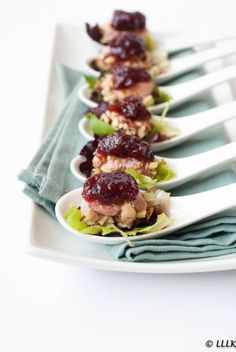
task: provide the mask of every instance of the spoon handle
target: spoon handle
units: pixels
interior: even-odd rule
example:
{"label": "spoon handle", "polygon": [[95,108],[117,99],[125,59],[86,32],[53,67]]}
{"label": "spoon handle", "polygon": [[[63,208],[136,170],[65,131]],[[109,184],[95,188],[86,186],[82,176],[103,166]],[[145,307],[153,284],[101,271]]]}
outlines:
{"label": "spoon handle", "polygon": [[194,176],[200,175],[208,170],[212,169],[217,168],[235,159],[236,159],[236,142],[233,142],[220,147],[219,147],[203,153],[188,157],[178,159],[178,177],[182,179],[191,178]]}
{"label": "spoon handle", "polygon": [[186,56],[182,58],[174,59],[170,61],[170,68],[168,72],[164,74],[159,75],[157,78],[157,82],[160,83],[170,79],[172,79],[178,75],[188,71],[201,65],[212,60],[226,56],[232,54],[236,52],[236,46],[229,45],[215,48],[203,51]]}
{"label": "spoon handle", "polygon": [[168,87],[162,87],[162,89],[172,96],[173,101],[173,105],[185,101],[190,98],[202,92],[203,92],[216,85],[236,77],[236,65],[232,65],[217,71],[200,77],[185,83],[183,83]]}
{"label": "spoon handle", "polygon": [[[171,216],[175,218],[183,219],[180,227],[182,227],[218,213],[222,212],[227,210],[236,208],[236,183],[234,183],[229,185],[215,189],[205,192],[195,194],[183,197],[171,197],[172,207],[173,210],[170,213]],[[179,227],[177,224],[177,228]]]}
{"label": "spoon handle", "polygon": [[233,35],[226,33],[224,34],[220,33],[218,34],[200,33],[199,32],[194,34],[190,33],[189,35],[185,35],[163,40],[163,44],[168,53],[172,53],[189,48],[193,47],[197,45],[202,45],[211,44],[218,41],[224,41],[232,39],[235,39],[235,35]]}
{"label": "spoon handle", "polygon": [[205,129],[216,125],[224,122],[236,116],[236,100],[226,104],[192,115],[175,119],[176,118],[170,118],[166,119],[171,123],[171,119],[173,119],[175,124],[181,131],[182,135],[187,135],[189,136],[199,132]]}

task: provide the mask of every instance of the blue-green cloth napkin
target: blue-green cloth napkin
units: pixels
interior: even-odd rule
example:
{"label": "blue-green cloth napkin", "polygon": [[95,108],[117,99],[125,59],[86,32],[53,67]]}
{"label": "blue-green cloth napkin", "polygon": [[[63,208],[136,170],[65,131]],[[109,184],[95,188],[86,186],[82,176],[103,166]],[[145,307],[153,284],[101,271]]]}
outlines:
{"label": "blue-green cloth napkin", "polygon": [[236,251],[236,216],[232,213],[228,213],[226,216],[214,217],[214,219],[208,220],[188,227],[172,235],[166,236],[162,238],[138,241],[134,242],[134,245],[131,247],[126,243],[118,245],[112,246],[111,251],[112,255],[117,259],[126,261],[143,262],[165,261],[191,259],[218,256],[235,253]]}
{"label": "blue-green cloth napkin", "polygon": [[55,204],[62,195],[78,186],[78,182],[71,173],[69,167],[71,159],[78,153],[85,141],[78,133],[78,123],[79,119],[88,108],[79,101],[77,94],[79,86],[84,82],[81,73],[76,72],[59,65],[56,69],[61,88],[62,94],[65,98],[65,104],[60,116],[56,119],[38,151],[26,169],[20,172],[18,179],[26,184],[23,192],[28,196],[36,203],[44,207],[50,213],[54,215]]}
{"label": "blue-green cloth napkin", "polygon": [[[21,171],[18,178],[25,183],[24,193],[30,197],[34,202],[40,205],[53,215],[56,201],[66,192],[82,185],[74,178],[69,169],[70,161],[80,150],[86,141],[78,132],[78,122],[86,108],[79,100],[77,94],[78,88],[83,81],[81,73],[70,69],[62,65],[57,65],[56,70],[61,92],[65,99],[65,103],[60,116],[56,119],[38,151],[26,169]],[[113,257],[120,260],[137,261],[163,261],[217,256],[236,252],[236,215],[232,212],[188,227],[173,235],[153,240],[137,241],[132,248],[126,243],[108,247]],[[168,157],[181,157],[195,154],[228,143],[221,127],[208,131],[197,138],[186,142],[180,146],[164,152],[160,155]],[[173,196],[184,195],[204,191],[225,185],[236,181],[236,173],[229,168],[215,175],[204,179],[199,179],[175,189],[171,192]],[[191,114],[211,108],[213,104],[210,97],[205,94],[183,105],[179,108],[171,111],[170,115],[177,117]],[[174,83],[184,81],[199,76],[199,71],[194,71],[179,78]]]}

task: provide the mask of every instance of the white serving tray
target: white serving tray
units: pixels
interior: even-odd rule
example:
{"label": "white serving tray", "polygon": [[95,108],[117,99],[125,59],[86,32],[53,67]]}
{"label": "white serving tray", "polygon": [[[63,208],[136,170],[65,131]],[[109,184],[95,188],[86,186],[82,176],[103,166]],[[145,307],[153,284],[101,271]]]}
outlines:
{"label": "white serving tray", "polygon": [[[143,263],[122,262],[114,260],[111,256],[107,247],[84,240],[64,230],[59,223],[38,206],[33,204],[31,224],[31,230],[29,236],[29,251],[32,255],[60,262],[78,264],[98,269],[131,272],[156,273],[176,273],[201,272],[236,269],[236,254],[219,257],[204,259],[182,261]],[[58,114],[61,108],[62,104],[55,75],[53,68],[56,62],[64,63],[70,67],[77,69],[82,68],[83,60],[88,56],[92,56],[95,50],[83,30],[78,27],[61,24],[56,27],[49,85],[46,114],[44,120],[44,133],[46,132],[52,121]],[[229,101],[234,99],[232,91],[227,83],[214,89],[212,92],[216,105]],[[229,121],[225,127],[226,131],[231,141],[236,140],[236,119]],[[223,63],[218,61],[207,65],[206,70],[209,71],[221,67]],[[171,34],[164,36],[171,41]],[[163,38],[163,34],[160,34],[160,38]]]}

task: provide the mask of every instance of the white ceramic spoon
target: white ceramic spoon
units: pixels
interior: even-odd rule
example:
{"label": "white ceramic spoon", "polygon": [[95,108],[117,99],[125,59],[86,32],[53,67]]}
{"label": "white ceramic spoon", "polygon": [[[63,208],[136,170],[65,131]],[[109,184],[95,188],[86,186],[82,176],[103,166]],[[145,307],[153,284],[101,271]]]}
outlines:
{"label": "white ceramic spoon", "polygon": [[[236,38],[234,34],[224,33],[222,31],[219,33],[209,33],[209,31],[195,32],[194,34],[191,30],[190,33],[191,34],[187,34],[175,36],[171,36],[170,38],[166,38],[163,40],[161,42],[165,49],[168,53],[173,53],[200,45],[201,46],[203,45],[214,44],[217,42],[226,42],[229,40],[233,40]],[[158,39],[157,33],[153,36]]]}
{"label": "white ceramic spoon", "polygon": [[[187,82],[170,86],[159,86],[160,90],[168,94],[171,98],[170,103],[162,103],[148,108],[152,112],[161,112],[166,106],[170,104],[170,109],[177,106],[195,96],[221,83],[236,77],[236,65],[232,65],[222,69],[215,72],[211,73],[205,75]],[[79,97],[84,104],[90,107],[96,107],[98,104],[94,102],[90,99],[91,92],[86,83],[79,89],[78,93]]]}
{"label": "white ceramic spoon", "polygon": [[[211,49],[192,54],[187,56],[175,59],[169,60],[169,67],[168,72],[159,75],[155,79],[156,83],[160,84],[174,78],[179,75],[189,71],[206,63],[212,60],[225,57],[231,54],[236,53],[236,46],[228,45]],[[99,78],[100,72],[93,69],[90,65],[92,58],[90,58],[85,61],[83,70],[88,74],[94,76],[92,77]]]}
{"label": "white ceramic spoon", "polygon": [[[234,183],[229,185],[209,191],[186,196],[174,197],[170,197],[169,216],[175,220],[173,223],[166,228],[157,232],[137,235],[130,237],[131,241],[160,237],[174,232],[186,226],[216,214],[220,213],[229,209],[236,209],[236,183]],[[81,204],[82,196],[81,197],[82,188],[78,188],[66,194],[58,200],[55,210],[57,219],[66,230],[72,233],[80,236],[88,240],[102,244],[114,244],[121,243],[126,240],[122,237],[115,237],[91,235],[81,234],[70,227],[65,220],[64,215],[71,205],[76,205],[78,208]]]}
{"label": "white ceramic spoon", "polygon": [[[175,173],[176,177],[167,181],[163,181],[158,183],[158,188],[166,190],[172,189],[198,177],[200,177],[209,171],[213,172],[235,159],[236,159],[236,141],[209,151],[192,156],[188,157],[180,158],[171,158],[155,157],[158,159],[162,159],[167,162],[168,167],[172,169]],[[70,164],[70,168],[74,176],[78,179],[83,182],[86,180],[86,176],[81,172],[79,168],[81,163],[85,161],[85,157],[78,155],[72,160]]]}
{"label": "white ceramic spoon", "polygon": [[[152,151],[159,151],[167,149],[175,146],[182,143],[197,134],[208,128],[215,126],[228,120],[236,116],[236,101],[234,101],[202,112],[184,117],[175,118],[173,117],[165,118],[165,121],[170,124],[179,129],[180,133],[177,136],[162,142],[154,143],[151,145]],[[90,140],[95,139],[89,127],[89,122],[88,118],[84,117],[79,121],[79,132],[83,135],[85,139]]]}

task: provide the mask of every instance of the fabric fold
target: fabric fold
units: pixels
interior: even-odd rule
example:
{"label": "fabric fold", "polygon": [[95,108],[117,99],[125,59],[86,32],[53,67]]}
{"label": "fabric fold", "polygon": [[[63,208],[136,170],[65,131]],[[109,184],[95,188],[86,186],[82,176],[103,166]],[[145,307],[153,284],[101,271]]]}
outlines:
{"label": "fabric fold", "polygon": [[[83,115],[87,108],[84,104],[79,101],[77,94],[79,86],[83,83],[81,74],[77,73],[77,83],[73,82],[75,88],[67,86],[67,93],[71,92],[65,102],[64,107],[59,117],[53,124],[51,128],[38,151],[33,158],[26,169],[21,171],[18,176],[18,179],[26,184],[24,192],[38,204],[42,206],[53,215],[56,201],[64,194],[68,191],[76,187],[78,183],[71,177],[69,167],[71,159],[78,153],[81,147],[79,142],[78,125],[78,121]],[[63,73],[66,67],[62,66]]]}

